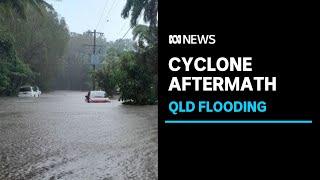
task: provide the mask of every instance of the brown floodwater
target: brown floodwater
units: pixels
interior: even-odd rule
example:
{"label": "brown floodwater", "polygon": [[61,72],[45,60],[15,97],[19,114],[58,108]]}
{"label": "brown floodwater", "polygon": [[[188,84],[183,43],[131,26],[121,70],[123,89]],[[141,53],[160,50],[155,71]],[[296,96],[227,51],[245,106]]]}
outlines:
{"label": "brown floodwater", "polygon": [[0,179],[103,179],[107,180],[120,179],[158,179],[158,135],[157,106],[134,106],[124,105],[115,99],[111,103],[89,104],[84,101],[85,92],[67,91],[58,91],[44,94],[39,98],[34,98],[0,97]]}

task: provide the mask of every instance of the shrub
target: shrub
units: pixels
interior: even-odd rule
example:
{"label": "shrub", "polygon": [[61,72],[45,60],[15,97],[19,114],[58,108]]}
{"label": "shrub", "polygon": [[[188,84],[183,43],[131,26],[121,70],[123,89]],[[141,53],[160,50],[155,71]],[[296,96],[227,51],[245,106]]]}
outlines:
{"label": "shrub", "polygon": [[134,52],[125,52],[120,58],[119,78],[120,96],[120,100],[124,101],[125,104],[140,104],[138,105],[154,104],[156,103],[155,84],[154,85],[153,75],[151,71],[143,61],[143,57],[141,54]]}
{"label": "shrub", "polygon": [[0,95],[4,94],[7,95],[11,95],[17,93],[17,89],[22,85],[25,83],[31,82],[33,78],[33,74],[30,68],[20,60],[17,56],[14,45],[12,36],[9,34],[2,31],[0,31]]}

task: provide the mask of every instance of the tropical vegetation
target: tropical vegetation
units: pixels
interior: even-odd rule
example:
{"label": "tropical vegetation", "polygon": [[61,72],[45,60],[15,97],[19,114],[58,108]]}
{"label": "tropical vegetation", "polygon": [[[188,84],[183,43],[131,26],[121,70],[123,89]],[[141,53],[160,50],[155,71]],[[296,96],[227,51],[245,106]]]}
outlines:
{"label": "tropical vegetation", "polygon": [[[44,91],[48,91],[56,89],[83,90],[88,90],[93,88],[93,80],[99,88],[105,90],[110,96],[120,93],[120,100],[128,104],[153,104],[157,102],[158,66],[158,32],[157,28],[158,4],[158,0],[127,0],[125,5],[121,14],[122,18],[130,18],[130,22],[134,39],[119,39],[113,42],[108,41],[102,36],[97,37],[97,44],[101,45],[97,49],[101,62],[94,72],[90,63],[90,58],[92,53],[92,49],[84,44],[91,44],[93,37],[92,33],[85,32],[81,34],[69,32],[67,24],[48,3],[44,0],[0,0],[0,95],[13,95],[17,93],[17,89],[22,85],[29,84],[31,85],[36,84]],[[145,24],[139,24],[139,17],[142,16]]]}

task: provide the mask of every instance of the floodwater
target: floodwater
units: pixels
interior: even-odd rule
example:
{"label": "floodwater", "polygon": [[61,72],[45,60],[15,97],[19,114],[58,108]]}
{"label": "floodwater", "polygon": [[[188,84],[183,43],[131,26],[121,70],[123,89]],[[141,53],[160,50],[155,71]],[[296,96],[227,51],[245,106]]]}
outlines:
{"label": "floodwater", "polygon": [[158,179],[158,139],[157,106],[133,106],[123,105],[115,99],[111,103],[89,104],[84,101],[85,92],[63,91],[58,91],[47,94],[43,94],[40,98],[21,99],[13,97],[8,98],[0,97],[0,179],[84,179],[88,180],[95,179],[111,180],[124,179]]}

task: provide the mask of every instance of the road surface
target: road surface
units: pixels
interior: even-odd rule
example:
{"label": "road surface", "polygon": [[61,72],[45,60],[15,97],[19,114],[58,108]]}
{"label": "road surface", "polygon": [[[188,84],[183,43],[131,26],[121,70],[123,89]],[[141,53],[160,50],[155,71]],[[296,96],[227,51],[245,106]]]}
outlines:
{"label": "road surface", "polygon": [[61,91],[42,95],[39,99],[19,99],[14,97],[8,98],[0,97],[0,179],[102,179],[106,180],[121,179],[158,179],[158,143],[157,106],[133,106],[123,105],[116,100],[106,104],[89,104],[84,102],[85,92]]}

